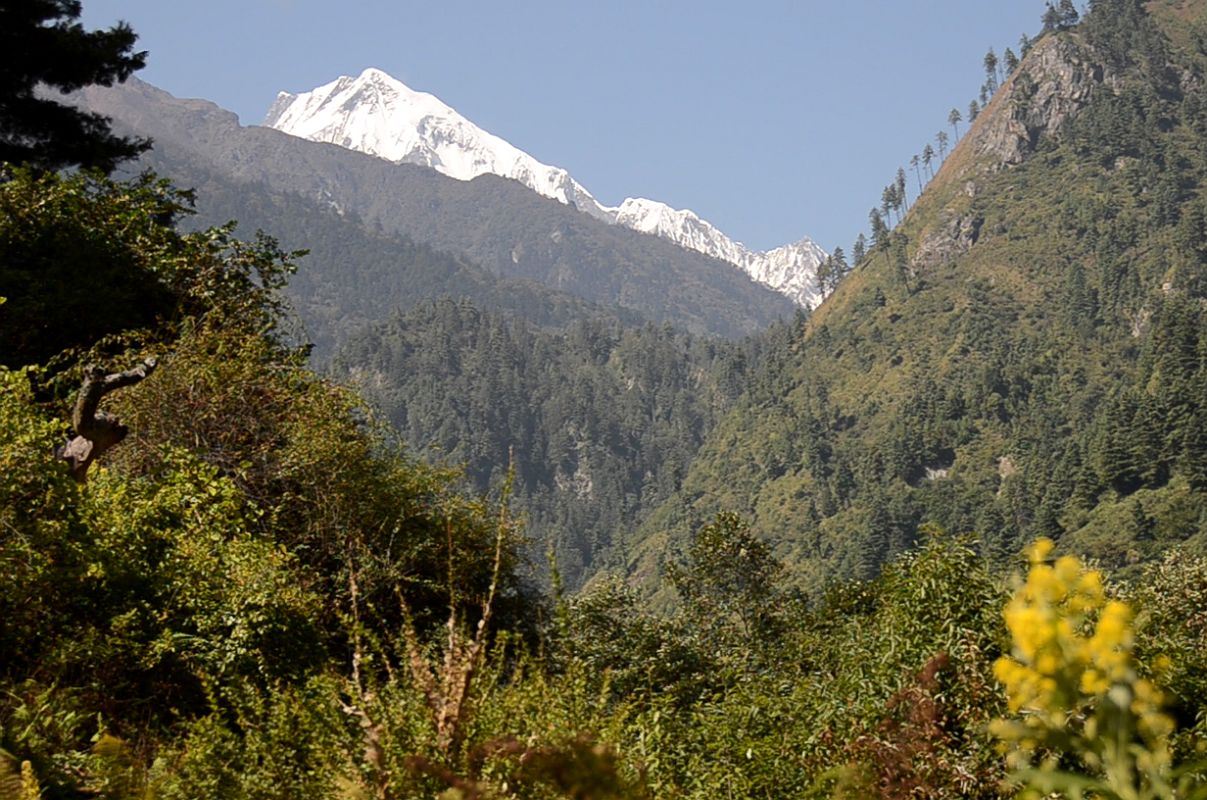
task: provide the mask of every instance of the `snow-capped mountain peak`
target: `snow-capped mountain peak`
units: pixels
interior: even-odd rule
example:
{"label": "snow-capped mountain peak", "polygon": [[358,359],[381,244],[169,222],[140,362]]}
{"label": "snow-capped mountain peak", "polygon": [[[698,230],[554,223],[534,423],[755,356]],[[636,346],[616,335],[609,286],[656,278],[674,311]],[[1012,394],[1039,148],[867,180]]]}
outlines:
{"label": "snow-capped mountain peak", "polygon": [[825,253],[809,239],[764,253],[749,250],[689,210],[678,210],[656,201],[631,197],[614,209],[602,205],[563,169],[542,163],[506,141],[481,129],[432,94],[416,91],[377,68],[367,68],[357,77],[346,76],[302,94],[279,93],[262,124],[302,138],[331,143],[396,162],[420,164],[462,181],[489,173],[517,180],[539,194],[570,205],[601,220],[665,238],[684,247],[735,264],[758,281],[791,297],[800,304],[813,307],[820,301],[812,287],[812,276]]}
{"label": "snow-capped mountain peak", "polygon": [[735,244],[716,228],[690,210],[678,210],[660,202],[644,198],[628,198],[613,210],[616,223],[636,230],[672,239],[684,246],[732,262],[736,253],[735,248],[725,246]]}
{"label": "snow-capped mountain peak", "polygon": [[494,174],[518,180],[540,194],[575,206],[600,218],[606,216],[588,192],[562,169],[543,164],[499,137],[482,130],[433,95],[413,90],[377,68],[366,69],[357,77],[344,76],[313,91],[295,95],[281,91],[262,124],[310,140],[331,143],[393,161],[424,165],[460,180],[469,180],[483,174]]}

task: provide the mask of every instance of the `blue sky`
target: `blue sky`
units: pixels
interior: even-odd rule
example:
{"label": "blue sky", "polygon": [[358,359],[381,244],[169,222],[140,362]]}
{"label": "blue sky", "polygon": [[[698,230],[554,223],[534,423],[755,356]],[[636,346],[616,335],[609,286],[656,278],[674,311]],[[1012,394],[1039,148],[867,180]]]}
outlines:
{"label": "blue sky", "polygon": [[565,168],[605,204],[617,204],[627,196],[646,196],[693,210],[747,245],[764,250],[809,235],[826,249],[848,246],[867,225],[867,213],[902,166],[943,128],[952,106],[964,112],[984,81],[982,58],[989,47],[1018,49],[1019,34],[1039,31],[1043,0],[905,0],[686,2],[675,0],[513,0],[509,2],[376,0],[84,0],[84,23],[103,28],[122,18],[133,26],[150,58],[140,77],[178,96],[204,97],[238,113],[244,124],[258,123],[279,90],[299,92],[376,65],[416,89],[433,93],[481,126],[546,162]]}

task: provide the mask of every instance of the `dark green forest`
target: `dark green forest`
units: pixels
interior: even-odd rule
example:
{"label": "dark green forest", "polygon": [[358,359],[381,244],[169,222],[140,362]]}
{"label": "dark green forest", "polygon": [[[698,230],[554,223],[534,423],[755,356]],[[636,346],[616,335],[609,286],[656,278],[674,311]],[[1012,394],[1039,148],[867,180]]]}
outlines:
{"label": "dark green forest", "polygon": [[[315,217],[316,247],[379,254],[349,273],[390,286],[394,259],[410,260],[405,281],[430,281],[431,297],[375,307],[308,269],[304,244],[192,219],[199,195],[153,175],[111,178],[112,160],[145,144],[113,135],[102,120],[21,127],[0,115],[0,178],[0,798],[481,798],[952,797],[1195,798],[1207,796],[1207,556],[1207,418],[1207,212],[1202,191],[1207,147],[1207,5],[1199,0],[1094,0],[1083,17],[1061,0],[910,208],[901,203],[819,309],[740,341],[717,340],[490,275],[466,260],[397,237],[363,238],[337,216]],[[66,88],[122,79],[139,64],[132,31],[85,32],[70,1],[0,3],[0,32],[53,30]],[[306,328],[340,323],[322,307],[361,309],[312,362]],[[31,102],[37,70],[0,70],[6,92]],[[280,194],[248,214],[312,206]],[[290,285],[334,293],[306,306],[286,294]]]}
{"label": "dark green forest", "polygon": [[553,289],[534,281],[495,274],[466,258],[433,248],[402,233],[389,234],[350,211],[339,213],[332,207],[291,192],[275,191],[266,184],[244,184],[176,150],[169,157],[153,150],[120,170],[135,175],[147,168],[164,175],[183,175],[196,193],[195,213],[181,222],[187,230],[199,230],[237,219],[240,231],[269,230],[284,247],[306,249],[305,267],[292,276],[284,291],[301,326],[316,364],[325,364],[342,343],[365,328],[426,301],[448,297],[467,300],[480,307],[526,320],[543,329],[560,329],[583,318],[613,319],[629,326],[643,324],[645,318],[622,306],[594,304],[579,295]]}
{"label": "dark green forest", "polygon": [[470,302],[445,299],[429,302],[351,337],[335,358],[333,373],[357,387],[416,451],[462,467],[471,487],[480,494],[501,483],[509,468],[514,470],[513,506],[526,519],[526,530],[540,552],[551,547],[564,580],[573,587],[609,557],[615,533],[633,529],[646,513],[673,495],[699,447],[718,420],[746,389],[751,368],[788,333],[787,325],[779,325],[759,338],[738,343],[695,337],[666,325],[625,326],[615,320],[588,316],[557,331],[544,331],[515,316],[481,310]]}

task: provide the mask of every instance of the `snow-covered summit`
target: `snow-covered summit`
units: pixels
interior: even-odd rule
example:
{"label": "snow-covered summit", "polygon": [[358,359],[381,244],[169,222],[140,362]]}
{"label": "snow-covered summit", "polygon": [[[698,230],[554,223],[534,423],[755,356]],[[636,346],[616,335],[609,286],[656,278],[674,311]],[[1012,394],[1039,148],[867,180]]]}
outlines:
{"label": "snow-covered summit", "polygon": [[733,264],[741,268],[755,280],[788,296],[800,305],[814,308],[822,301],[813,280],[817,267],[826,257],[827,253],[809,238],[768,251],[755,251],[728,237],[714,226],[689,210],[678,210],[660,202],[642,198],[628,198],[618,207],[607,210],[613,213],[616,224],[665,238],[685,247]]}
{"label": "snow-covered summit", "polygon": [[543,164],[499,137],[482,130],[432,94],[415,91],[378,69],[368,68],[356,78],[345,76],[303,94],[280,93],[262,124],[302,138],[331,143],[393,161],[423,165],[460,180],[469,180],[483,174],[493,174],[517,180],[540,194],[574,206],[601,219],[607,216],[594,198],[562,169]]}
{"label": "snow-covered summit", "polygon": [[379,69],[368,68],[357,77],[343,77],[311,91],[295,95],[281,91],[262,124],[301,138],[331,143],[396,162],[420,164],[462,181],[489,173],[517,180],[537,193],[557,200],[599,219],[665,238],[679,245],[734,264],[764,284],[811,308],[821,301],[812,287],[814,271],[826,254],[809,239],[767,252],[750,251],[692,212],[647,199],[628,198],[619,207],[605,207],[563,169],[544,164],[504,140],[481,129],[433,95],[413,90]]}

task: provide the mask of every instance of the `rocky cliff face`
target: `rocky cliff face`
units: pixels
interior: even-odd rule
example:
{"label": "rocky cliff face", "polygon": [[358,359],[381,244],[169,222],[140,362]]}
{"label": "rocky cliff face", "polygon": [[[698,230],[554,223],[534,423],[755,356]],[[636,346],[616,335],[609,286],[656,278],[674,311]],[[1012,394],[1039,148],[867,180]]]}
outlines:
{"label": "rocky cliff face", "polygon": [[1120,79],[1075,31],[1044,36],[1036,43],[1018,68],[1000,87],[943,169],[954,170],[946,179],[957,187],[947,195],[936,220],[919,231],[909,264],[914,273],[950,261],[967,252],[980,238],[982,221],[973,202],[985,173],[1020,164],[1036,151],[1043,140],[1060,137],[1067,121],[1084,109],[1099,92],[1117,90]]}
{"label": "rocky cliff face", "polygon": [[957,213],[948,208],[941,216],[942,224],[923,237],[910,261],[911,270],[916,273],[920,269],[951,261],[967,252],[976,243],[983,220],[974,212]]}
{"label": "rocky cliff face", "polygon": [[1094,94],[1103,89],[1114,89],[1116,77],[1075,34],[1048,35],[1037,43],[1017,71],[1006,82],[985,110],[986,122],[973,130],[971,145],[977,156],[989,156],[996,167],[1021,163],[1045,137],[1058,136],[1066,120],[1086,106]]}

